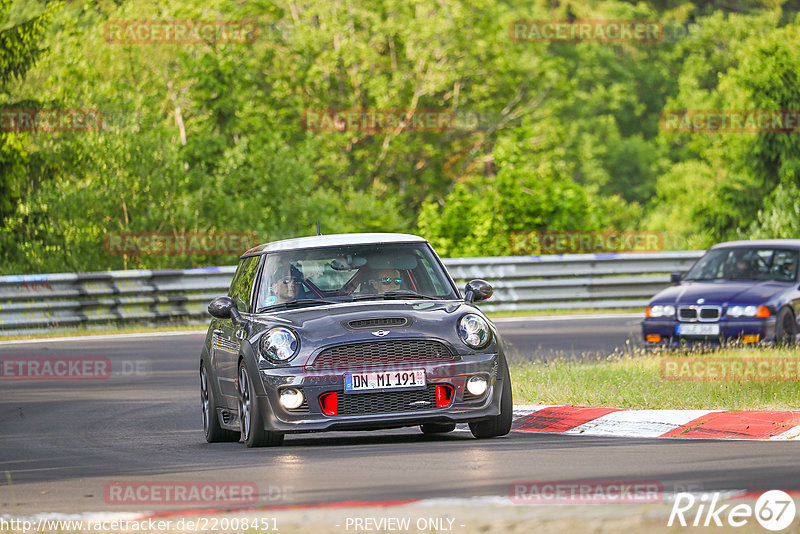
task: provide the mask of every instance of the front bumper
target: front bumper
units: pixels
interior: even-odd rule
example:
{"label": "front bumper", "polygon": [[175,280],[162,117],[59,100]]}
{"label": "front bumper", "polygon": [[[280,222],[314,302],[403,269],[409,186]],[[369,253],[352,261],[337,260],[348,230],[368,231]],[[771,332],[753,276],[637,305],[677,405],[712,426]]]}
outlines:
{"label": "front bumper", "polygon": [[[335,392],[339,395],[344,395],[344,376],[347,371],[310,371],[301,367],[261,369],[260,374],[267,395],[256,397],[266,430],[284,433],[313,432],[331,430],[364,430],[393,428],[419,425],[425,423],[462,423],[482,420],[500,414],[501,384],[498,380],[499,354],[466,355],[453,362],[392,367],[391,371],[406,369],[425,369],[427,385],[445,385],[453,387],[453,397],[448,406],[442,408],[430,407],[419,407],[401,411],[366,413],[355,415],[327,415],[323,413],[318,399],[323,393]],[[289,387],[301,389],[307,401],[307,407],[300,410],[285,410],[279,403],[280,391]],[[468,379],[477,373],[489,377],[489,386],[484,395],[476,398],[466,393],[465,386]],[[372,391],[361,393],[348,393],[345,395],[373,395]],[[396,391],[396,395],[402,395],[403,391]],[[382,371],[378,368],[372,371]]]}
{"label": "front bumper", "polygon": [[[776,322],[775,316],[764,318],[730,319],[724,318],[714,323],[681,323],[674,319],[661,319],[647,318],[642,321],[642,333],[647,347],[666,346],[677,346],[696,343],[715,344],[750,342],[765,342],[773,341],[775,337]],[[719,324],[719,335],[677,335],[676,328],[678,324]],[[658,336],[659,341],[652,341],[653,336]]]}

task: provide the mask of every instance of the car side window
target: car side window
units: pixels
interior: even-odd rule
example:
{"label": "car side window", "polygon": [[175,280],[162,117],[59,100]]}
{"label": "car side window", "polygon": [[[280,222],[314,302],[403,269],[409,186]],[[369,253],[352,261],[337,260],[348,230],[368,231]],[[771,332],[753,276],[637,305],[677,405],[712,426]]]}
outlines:
{"label": "car side window", "polygon": [[255,256],[242,259],[231,283],[228,296],[235,301],[240,312],[251,312],[250,308],[251,294],[259,262],[259,257]]}
{"label": "car side window", "polygon": [[424,276],[417,277],[421,280],[419,281],[425,286],[425,292],[427,293],[431,291],[436,295],[443,295],[447,293],[447,289],[441,284],[440,278],[435,275],[432,267],[426,258],[422,257],[418,257],[418,263],[421,264],[424,270]]}
{"label": "car side window", "polygon": [[793,281],[797,278],[798,256],[797,251],[787,250],[777,250],[773,257],[770,274],[772,279],[784,281]]}

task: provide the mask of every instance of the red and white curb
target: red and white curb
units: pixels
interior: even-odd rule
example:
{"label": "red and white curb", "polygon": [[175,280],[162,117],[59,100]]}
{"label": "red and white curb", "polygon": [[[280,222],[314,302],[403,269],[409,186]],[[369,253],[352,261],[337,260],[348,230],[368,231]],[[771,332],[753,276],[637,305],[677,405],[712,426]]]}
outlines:
{"label": "red and white curb", "polygon": [[710,410],[633,410],[597,407],[520,405],[514,407],[514,422],[511,430],[530,432],[555,433],[574,435],[662,438],[748,440],[788,440],[800,438],[800,411],[732,411]]}
{"label": "red and white curb", "polygon": [[[4,513],[0,514],[0,519],[31,522],[31,528],[40,531],[52,530],[69,531],[104,530],[93,526],[112,522],[145,523],[161,520],[203,516],[245,516],[250,515],[301,512],[303,521],[308,521],[310,512],[325,511],[351,513],[357,510],[370,509],[382,509],[392,512],[402,509],[409,512],[422,512],[426,510],[465,507],[479,511],[486,508],[536,508],[542,506],[582,505],[587,503],[539,500],[528,502],[512,500],[511,496],[487,495],[488,496],[442,498],[328,502],[291,505],[255,506],[244,508],[203,508],[129,512],[42,513],[16,516]],[[755,500],[765,492],[740,489],[727,489],[704,492],[681,492],[698,498],[710,494],[717,494],[725,501]],[[647,503],[649,505],[661,503],[666,504],[674,503],[678,494],[666,490],[657,502]],[[800,499],[800,490],[786,490],[787,494],[795,500]],[[592,503],[594,504],[635,504],[626,502]],[[136,530],[147,530],[141,526]],[[82,522],[79,528],[75,522]]]}

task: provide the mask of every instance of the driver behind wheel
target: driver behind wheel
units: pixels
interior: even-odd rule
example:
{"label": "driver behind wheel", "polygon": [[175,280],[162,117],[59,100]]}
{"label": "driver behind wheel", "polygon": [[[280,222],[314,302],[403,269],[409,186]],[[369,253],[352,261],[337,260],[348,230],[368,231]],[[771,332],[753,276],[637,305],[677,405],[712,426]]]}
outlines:
{"label": "driver behind wheel", "polygon": [[743,256],[739,256],[731,269],[730,278],[739,279],[751,279],[758,273],[758,269],[753,258]]}
{"label": "driver behind wheel", "polygon": [[403,280],[398,269],[382,269],[378,271],[377,278],[373,280],[373,286],[378,293],[384,293],[400,289]]}

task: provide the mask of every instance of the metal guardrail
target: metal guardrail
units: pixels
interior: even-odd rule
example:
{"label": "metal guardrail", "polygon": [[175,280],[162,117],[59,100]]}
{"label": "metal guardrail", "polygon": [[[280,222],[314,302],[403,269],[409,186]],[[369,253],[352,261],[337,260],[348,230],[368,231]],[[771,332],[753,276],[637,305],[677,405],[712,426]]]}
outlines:
{"label": "metal guardrail", "polygon": [[[160,324],[171,321],[203,323],[209,320],[206,308],[210,300],[227,292],[235,266],[179,270],[140,270],[87,273],[0,276],[0,333],[38,332],[65,327],[135,322]],[[703,251],[676,251],[678,252],[523,256],[443,259],[445,266],[460,285],[473,278],[487,279],[495,288],[494,296],[480,307],[487,311],[628,307],[644,306],[652,295],[669,284],[669,272],[687,270]]]}

